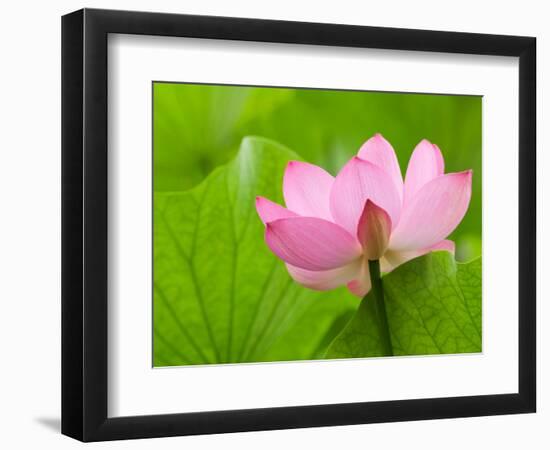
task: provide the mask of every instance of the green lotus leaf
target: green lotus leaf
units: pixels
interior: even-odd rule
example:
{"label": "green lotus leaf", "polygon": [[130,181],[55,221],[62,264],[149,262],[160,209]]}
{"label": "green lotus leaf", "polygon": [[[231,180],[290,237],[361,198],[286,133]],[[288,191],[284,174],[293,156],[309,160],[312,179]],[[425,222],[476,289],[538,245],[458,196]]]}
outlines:
{"label": "green lotus leaf", "polygon": [[236,158],[227,165],[216,168],[197,188],[182,192],[156,192],[154,198],[154,366],[294,360],[322,358],[329,344],[342,329],[357,309],[359,301],[344,288],[328,292],[316,292],[298,285],[289,277],[283,263],[270,252],[263,239],[264,228],[255,211],[255,196],[261,195],[282,203],[281,187],[284,168],[290,159],[300,159],[295,153],[269,140],[249,137],[243,140]]}
{"label": "green lotus leaf", "polygon": [[[437,251],[414,259],[404,264],[382,278],[383,289],[392,347],[394,355],[420,355],[435,354],[476,353],[482,351],[481,314],[481,257],[467,263],[457,263],[449,252]],[[375,300],[371,291],[363,300],[355,315],[346,327],[332,343],[325,356],[330,359],[340,358],[386,356],[381,338],[382,332],[375,308]]]}

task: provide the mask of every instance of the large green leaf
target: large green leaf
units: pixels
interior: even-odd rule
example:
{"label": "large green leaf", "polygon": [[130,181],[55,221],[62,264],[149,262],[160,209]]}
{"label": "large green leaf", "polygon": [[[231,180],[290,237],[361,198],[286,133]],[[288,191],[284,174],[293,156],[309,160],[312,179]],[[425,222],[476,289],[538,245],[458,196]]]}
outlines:
{"label": "large green leaf", "polygon": [[296,154],[277,144],[261,138],[245,138],[235,160],[213,171],[205,181],[191,191],[171,193],[156,193],[154,200],[154,366],[257,361],[296,360],[322,357],[328,345],[344,326],[357,308],[359,302],[344,289],[322,293],[309,290],[298,285],[289,277],[283,264],[268,249],[263,240],[264,228],[255,211],[254,203],[256,195],[263,195],[275,201],[281,201],[282,174],[288,160],[298,158]]}
{"label": "large green leaf", "polygon": [[[388,321],[394,355],[410,355],[472,353],[481,351],[481,258],[465,264],[457,263],[449,252],[440,251],[431,253],[408,262],[382,278]],[[381,331],[375,308],[375,300],[371,291],[361,304],[354,317],[331,345],[326,354],[327,358],[369,357],[385,355],[381,337]]]}

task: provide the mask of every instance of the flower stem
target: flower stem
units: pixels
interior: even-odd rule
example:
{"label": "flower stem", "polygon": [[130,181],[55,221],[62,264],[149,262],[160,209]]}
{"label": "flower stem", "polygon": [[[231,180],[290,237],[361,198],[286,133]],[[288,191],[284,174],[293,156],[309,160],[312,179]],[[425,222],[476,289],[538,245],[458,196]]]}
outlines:
{"label": "flower stem", "polygon": [[383,287],[380,272],[380,265],[379,260],[369,260],[368,262],[372,288],[372,292],[375,299],[375,309],[380,327],[380,333],[383,347],[384,347],[385,356],[393,356],[393,349],[391,341],[385,304]]}

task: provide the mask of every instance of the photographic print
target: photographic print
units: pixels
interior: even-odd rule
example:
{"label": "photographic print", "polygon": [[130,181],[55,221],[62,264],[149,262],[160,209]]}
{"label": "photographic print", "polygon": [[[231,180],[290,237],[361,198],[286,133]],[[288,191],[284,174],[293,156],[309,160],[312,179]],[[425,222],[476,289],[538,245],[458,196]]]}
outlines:
{"label": "photographic print", "polygon": [[528,413],[536,412],[536,162],[536,41],[535,37],[147,12],[83,9],[62,17],[62,328],[61,433],[84,442]]}
{"label": "photographic print", "polygon": [[480,96],[193,84],[155,81],[152,86],[153,106],[153,367],[448,354],[480,353],[482,349],[481,247],[482,243],[482,100]]}

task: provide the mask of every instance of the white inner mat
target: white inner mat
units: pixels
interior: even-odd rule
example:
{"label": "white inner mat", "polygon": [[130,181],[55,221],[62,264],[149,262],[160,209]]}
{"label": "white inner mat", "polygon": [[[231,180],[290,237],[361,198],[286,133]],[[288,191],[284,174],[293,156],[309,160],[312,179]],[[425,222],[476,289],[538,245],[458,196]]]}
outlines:
{"label": "white inner mat", "polygon": [[[274,44],[143,36],[110,35],[108,45],[109,141],[109,262],[108,413],[110,417],[134,415],[352,402],[518,392],[518,208],[518,59],[514,58]],[[250,85],[334,88],[365,90],[483,95],[483,354],[273,363],[152,368],[152,80]]]}

